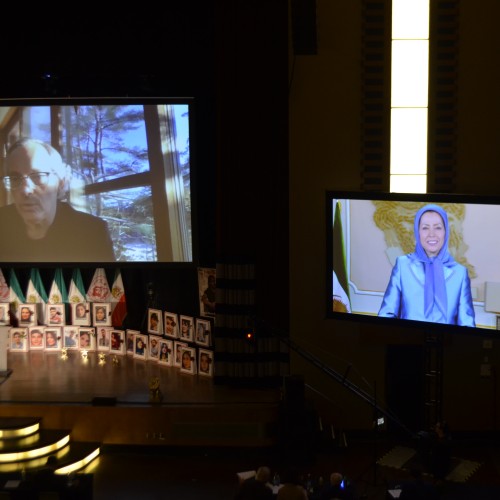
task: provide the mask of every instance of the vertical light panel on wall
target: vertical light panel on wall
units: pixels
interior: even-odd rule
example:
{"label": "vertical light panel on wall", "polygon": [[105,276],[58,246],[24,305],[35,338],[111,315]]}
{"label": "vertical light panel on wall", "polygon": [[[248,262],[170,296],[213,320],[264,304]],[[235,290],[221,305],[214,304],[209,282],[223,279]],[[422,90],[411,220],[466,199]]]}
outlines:
{"label": "vertical light panel on wall", "polygon": [[428,119],[429,57],[429,0],[392,0],[391,94],[390,170],[390,192],[427,192],[427,141]]}

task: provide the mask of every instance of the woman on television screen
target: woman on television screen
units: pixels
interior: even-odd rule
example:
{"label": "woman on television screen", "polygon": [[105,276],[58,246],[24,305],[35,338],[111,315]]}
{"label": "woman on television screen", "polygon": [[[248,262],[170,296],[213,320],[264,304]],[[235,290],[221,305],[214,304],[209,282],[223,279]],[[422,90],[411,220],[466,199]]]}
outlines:
{"label": "woman on television screen", "polygon": [[414,231],[416,247],[414,252],[397,258],[378,314],[378,316],[475,327],[475,319],[469,275],[466,267],[456,262],[448,251],[449,229],[447,213],[439,205],[426,205],[417,212],[414,221]]}

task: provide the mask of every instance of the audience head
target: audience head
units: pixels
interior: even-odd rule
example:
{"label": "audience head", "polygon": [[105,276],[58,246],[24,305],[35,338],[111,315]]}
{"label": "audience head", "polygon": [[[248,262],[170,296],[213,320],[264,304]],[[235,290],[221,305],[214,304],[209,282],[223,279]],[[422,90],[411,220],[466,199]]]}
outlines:
{"label": "audience head", "polygon": [[340,486],[341,483],[343,479],[343,475],[337,472],[333,472],[330,477],[330,482],[332,486]]}
{"label": "audience head", "polygon": [[255,480],[261,481],[265,483],[270,481],[271,477],[271,472],[269,467],[265,466],[260,466],[257,470],[255,478],[257,479]]}

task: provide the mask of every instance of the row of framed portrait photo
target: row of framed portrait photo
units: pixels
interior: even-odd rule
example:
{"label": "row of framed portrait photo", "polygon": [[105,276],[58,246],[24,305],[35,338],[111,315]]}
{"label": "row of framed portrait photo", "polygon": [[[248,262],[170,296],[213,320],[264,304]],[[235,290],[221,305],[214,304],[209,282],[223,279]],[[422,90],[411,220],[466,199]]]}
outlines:
{"label": "row of framed portrait photo", "polygon": [[127,346],[127,354],[140,359],[156,362],[162,365],[176,367],[180,368],[180,371],[186,373],[213,376],[213,351],[206,349],[198,348],[181,341],[167,339],[161,336],[143,334],[138,331],[130,330],[126,330]]}
{"label": "row of framed portrait photo", "polygon": [[[111,303],[100,303],[81,302],[70,304],[71,308],[71,322],[67,322],[66,313],[66,304],[62,303],[57,304],[25,303],[19,304],[16,315],[20,326],[27,327],[37,326],[39,323],[43,323],[47,326],[63,326],[70,323],[77,326],[112,326],[112,314]],[[8,312],[10,307],[8,303],[0,303],[0,325],[5,325],[10,324]],[[41,318],[42,313],[45,317]]]}
{"label": "row of framed portrait photo", "polygon": [[64,349],[71,350],[102,351],[112,351],[118,354],[126,354],[125,331],[121,330],[116,330],[111,327],[103,327],[96,329],[96,327],[80,327],[69,325],[67,326],[47,326],[13,327],[9,329],[9,336],[8,347],[10,351],[14,351],[25,352],[33,350],[58,351]]}
{"label": "row of framed portrait photo", "polygon": [[147,333],[154,335],[164,335],[169,338],[176,339],[186,342],[194,342],[195,344],[207,347],[211,345],[211,322],[209,319],[197,318],[190,316],[149,308],[148,311],[148,324]]}
{"label": "row of framed portrait photo", "polygon": [[161,336],[150,335],[144,334],[137,330],[117,330],[110,327],[80,327],[71,325],[62,327],[44,326],[20,327],[13,327],[9,328],[8,349],[12,352],[22,352],[35,351],[56,352],[64,349],[68,351],[105,352],[120,355],[130,355],[136,358],[155,362],[167,366],[179,367],[182,372],[209,376],[213,376],[213,351],[194,347],[185,342],[166,339]]}

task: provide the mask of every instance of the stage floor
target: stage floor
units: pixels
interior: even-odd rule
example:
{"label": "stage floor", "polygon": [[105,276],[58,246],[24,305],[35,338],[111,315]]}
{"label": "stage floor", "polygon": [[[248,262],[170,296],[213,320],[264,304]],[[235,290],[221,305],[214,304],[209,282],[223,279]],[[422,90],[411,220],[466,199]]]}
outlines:
{"label": "stage floor", "polygon": [[[220,446],[269,446],[275,442],[281,392],[279,388],[252,388],[220,385],[215,383],[212,377],[182,373],[178,367],[171,367],[126,355],[122,356],[107,355],[104,363],[100,362],[98,352],[91,352],[85,361],[79,351],[68,351],[68,358],[63,360],[61,352],[30,351],[26,352],[7,352],[7,375],[0,379],[0,417],[41,417],[45,429],[71,429],[73,440],[125,445]],[[151,396],[148,382],[157,377],[160,382],[161,400]]]}
{"label": "stage floor", "polygon": [[152,361],[137,359],[128,355],[118,356],[106,354],[105,362],[100,364],[98,352],[90,352],[87,359],[83,359],[79,351],[68,351],[68,357],[64,360],[61,352],[31,351],[27,352],[7,352],[7,367],[10,374],[0,379],[0,402],[33,403],[73,403],[88,404],[95,398],[116,398],[116,405],[150,404],[149,381],[154,378],[159,378],[162,397],[161,404],[170,405],[215,404],[228,404],[251,403],[266,404],[279,402],[281,395],[278,388],[239,388],[216,385],[213,378],[196,374],[182,373],[178,367],[164,366]]}

